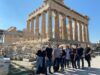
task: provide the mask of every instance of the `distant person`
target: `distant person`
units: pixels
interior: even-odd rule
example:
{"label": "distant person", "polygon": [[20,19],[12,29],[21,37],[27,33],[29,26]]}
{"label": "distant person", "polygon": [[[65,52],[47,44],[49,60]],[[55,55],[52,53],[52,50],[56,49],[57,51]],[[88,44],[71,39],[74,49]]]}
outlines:
{"label": "distant person", "polygon": [[52,61],[52,56],[53,50],[50,44],[49,44],[47,48],[46,49],[46,54],[47,58],[46,62],[47,66],[47,70],[49,67],[49,73],[53,74],[52,73],[51,71]]}
{"label": "distant person", "polygon": [[91,65],[91,53],[92,51],[89,45],[88,45],[85,50],[85,58],[88,64],[88,68],[90,69]]}

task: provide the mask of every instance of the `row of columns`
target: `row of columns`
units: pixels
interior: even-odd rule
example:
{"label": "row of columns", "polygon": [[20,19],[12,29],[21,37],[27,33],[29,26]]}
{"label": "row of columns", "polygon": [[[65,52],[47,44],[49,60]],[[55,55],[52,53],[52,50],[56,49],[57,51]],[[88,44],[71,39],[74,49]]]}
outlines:
{"label": "row of columns", "polygon": [[[74,40],[77,41],[85,42],[89,42],[88,26],[88,25],[85,24],[77,20],[77,19],[72,19],[70,16],[67,16],[68,20],[69,30],[69,35],[67,34],[68,32],[68,30],[66,26],[66,16],[63,14],[61,14],[61,19],[59,16],[59,12],[55,11],[50,10],[52,9],[48,9],[47,13],[48,11],[48,19],[46,19],[46,12],[44,12],[41,14],[42,16],[42,27],[41,34],[42,38],[47,38],[52,39],[53,37],[53,30],[52,21],[53,23],[52,19],[53,21],[52,16],[53,18],[52,12],[54,12],[55,16],[54,17],[55,21],[54,25],[55,23],[54,29],[54,33],[55,39],[71,40],[74,41]],[[39,35],[39,27],[40,29],[39,24],[40,24],[39,19],[40,15],[38,15],[37,14],[36,18],[31,19],[33,20],[28,20],[27,23],[27,30],[28,32],[32,32],[33,36],[34,35],[37,39]],[[48,30],[46,33],[46,20],[48,20]],[[73,20],[74,20],[74,36],[73,33],[73,25],[72,27],[73,23]],[[34,19],[36,19],[36,25],[34,25]],[[69,37],[71,39],[68,39],[68,35]],[[78,30],[78,25],[79,27],[79,31]],[[34,33],[34,29],[35,27],[35,31]],[[80,23],[79,24],[79,25],[76,24]],[[30,27],[31,24],[31,29]],[[60,20],[60,24],[59,22]],[[78,35],[78,31],[79,33]],[[78,37],[79,36],[81,37]]]}

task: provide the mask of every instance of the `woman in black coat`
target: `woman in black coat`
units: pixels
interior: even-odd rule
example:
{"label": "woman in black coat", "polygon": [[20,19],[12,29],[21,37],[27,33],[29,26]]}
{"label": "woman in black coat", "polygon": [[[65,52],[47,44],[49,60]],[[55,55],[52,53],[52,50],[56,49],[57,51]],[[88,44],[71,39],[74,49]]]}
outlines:
{"label": "woman in black coat", "polygon": [[90,46],[86,47],[85,52],[85,58],[88,64],[89,69],[91,66],[91,53],[92,51],[90,47],[88,47]]}

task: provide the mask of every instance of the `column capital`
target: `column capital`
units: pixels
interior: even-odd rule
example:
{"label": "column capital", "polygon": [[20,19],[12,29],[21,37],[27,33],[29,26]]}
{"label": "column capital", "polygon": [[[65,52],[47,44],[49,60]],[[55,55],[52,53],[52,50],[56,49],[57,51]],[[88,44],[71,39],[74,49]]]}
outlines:
{"label": "column capital", "polygon": [[65,21],[66,17],[63,13],[62,18],[63,21],[64,19]]}
{"label": "column capital", "polygon": [[58,11],[56,10],[52,10],[55,12],[53,13],[58,13]]}
{"label": "column capital", "polygon": [[74,21],[79,21],[77,19],[73,18]]}
{"label": "column capital", "polygon": [[90,26],[87,24],[85,24],[85,26]]}
{"label": "column capital", "polygon": [[77,21],[80,23],[86,25],[84,26],[88,26],[88,24],[80,21]]}
{"label": "column capital", "polygon": [[29,19],[25,22],[30,22],[32,20]]}
{"label": "column capital", "polygon": [[44,11],[43,10],[42,15],[46,13],[46,11]]}
{"label": "column capital", "polygon": [[31,21],[32,21],[36,18],[35,17],[30,20]]}
{"label": "column capital", "polygon": [[70,16],[66,16],[69,18],[67,19],[72,19],[72,17]]}
{"label": "column capital", "polygon": [[55,16],[54,14],[55,19],[56,18],[59,17],[59,13],[55,10],[54,11]]}
{"label": "column capital", "polygon": [[42,17],[44,17],[46,12],[44,10],[41,14]]}
{"label": "column capital", "polygon": [[78,21],[77,19],[78,23],[82,23],[79,19]]}
{"label": "column capital", "polygon": [[51,11],[52,9],[49,7],[47,11]]}

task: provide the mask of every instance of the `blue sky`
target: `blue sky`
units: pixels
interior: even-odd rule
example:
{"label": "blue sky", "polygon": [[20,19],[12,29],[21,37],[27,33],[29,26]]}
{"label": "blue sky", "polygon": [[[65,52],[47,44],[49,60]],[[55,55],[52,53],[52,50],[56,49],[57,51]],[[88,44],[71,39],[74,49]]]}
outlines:
{"label": "blue sky", "polygon": [[[21,30],[26,27],[26,21],[29,13],[30,13],[36,9],[40,6],[42,5],[43,0],[0,0],[0,29],[6,29],[10,27],[10,26],[14,26],[18,28],[20,30]],[[99,24],[100,20],[100,0],[65,0],[65,5],[66,5],[72,9],[73,9],[78,12],[84,15],[88,15],[90,19],[89,24],[89,29],[90,41],[93,42],[98,42],[96,41],[100,40],[100,24],[99,26],[100,22]]]}

